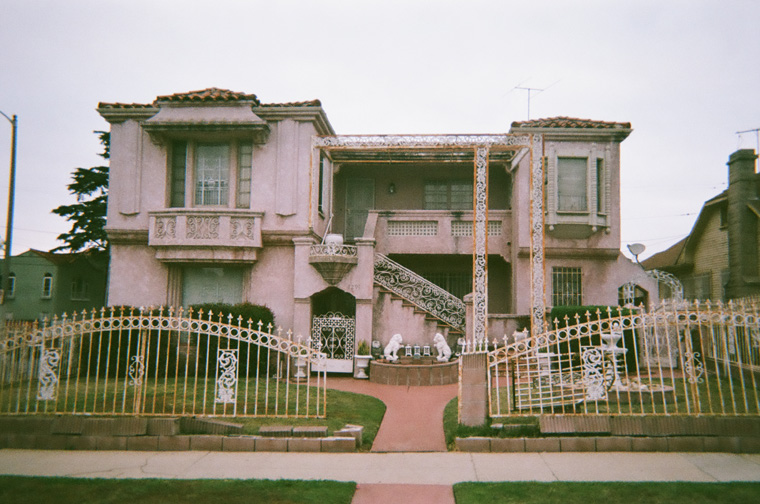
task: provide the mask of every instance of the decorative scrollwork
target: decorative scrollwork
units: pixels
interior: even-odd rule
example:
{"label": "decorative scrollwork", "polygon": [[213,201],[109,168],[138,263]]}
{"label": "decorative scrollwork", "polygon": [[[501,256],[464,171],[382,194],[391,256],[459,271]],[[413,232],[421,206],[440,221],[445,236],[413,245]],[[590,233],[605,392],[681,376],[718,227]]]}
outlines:
{"label": "decorative scrollwork", "polygon": [[255,239],[255,218],[231,218],[230,223],[230,237],[233,241],[238,239],[252,241]]}
{"label": "decorative scrollwork", "polygon": [[329,256],[352,257],[357,257],[358,248],[355,246],[345,245],[333,243],[326,243],[328,244],[311,245],[310,250],[310,256]]}
{"label": "decorative scrollwork", "polygon": [[143,381],[144,373],[145,369],[143,356],[137,355],[133,355],[130,360],[130,364],[128,373],[130,379],[129,384],[133,386],[141,386]]}
{"label": "decorative scrollwork", "polygon": [[392,260],[381,254],[376,254],[375,258],[374,273],[375,283],[395,293],[455,328],[465,332],[465,307],[462,301],[445,290]]}
{"label": "decorative scrollwork", "polygon": [[684,352],[683,356],[684,358],[684,371],[687,377],[687,381],[691,384],[703,383],[704,366],[700,359],[700,354],[697,352]]}
{"label": "decorative scrollwork", "polygon": [[39,379],[39,386],[36,398],[41,401],[55,400],[58,381],[58,366],[60,359],[60,353],[58,349],[50,348],[43,348],[40,356]]}
{"label": "decorative scrollwork", "polygon": [[445,147],[450,148],[454,147],[469,148],[480,146],[519,146],[529,147],[529,136],[523,135],[501,134],[503,135],[346,135],[314,137],[312,145],[316,148],[350,148],[355,149],[424,148]]}
{"label": "decorative scrollwork", "polygon": [[546,304],[545,300],[544,233],[544,169],[542,156],[539,154],[543,152],[543,138],[540,134],[532,136],[531,154],[532,163],[531,172],[531,217],[530,224],[531,228],[530,243],[531,275],[531,306],[532,334],[537,335],[543,333],[545,329],[545,314]]}
{"label": "decorative scrollwork", "polygon": [[219,217],[215,216],[188,216],[186,226],[187,224],[186,237],[190,239],[217,239],[219,236]]}
{"label": "decorative scrollwork", "polygon": [[606,400],[607,396],[607,386],[605,385],[604,364],[604,358],[601,349],[594,347],[583,348],[582,355],[583,382],[586,393],[585,400],[592,401]]}
{"label": "decorative scrollwork", "polygon": [[475,183],[475,212],[474,216],[475,252],[473,279],[473,298],[474,318],[473,337],[476,342],[483,341],[487,336],[487,286],[488,282],[487,273],[487,205],[488,183],[488,149],[484,147],[479,147],[476,152]]}
{"label": "decorative scrollwork", "polygon": [[355,329],[355,319],[344,315],[338,312],[329,312],[327,314],[313,318],[312,327],[312,346],[319,349],[325,354],[327,359],[352,360],[354,355]]}
{"label": "decorative scrollwork", "polygon": [[218,349],[217,366],[217,373],[215,402],[225,404],[235,404],[237,397],[237,387],[238,379],[237,375],[238,363],[238,349]]}
{"label": "decorative scrollwork", "polygon": [[155,229],[154,233],[156,238],[175,238],[176,230],[176,217],[157,217],[155,221]]}

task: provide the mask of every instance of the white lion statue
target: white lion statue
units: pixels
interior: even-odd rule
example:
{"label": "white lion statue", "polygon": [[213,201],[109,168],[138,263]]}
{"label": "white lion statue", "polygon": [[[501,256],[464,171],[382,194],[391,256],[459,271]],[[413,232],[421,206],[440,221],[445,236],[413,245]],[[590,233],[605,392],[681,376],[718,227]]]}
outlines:
{"label": "white lion statue", "polygon": [[438,352],[437,361],[442,362],[446,362],[450,360],[451,356],[451,350],[442,334],[437,333],[434,338],[434,344]]}
{"label": "white lion statue", "polygon": [[384,350],[384,356],[386,360],[393,362],[397,361],[398,357],[397,352],[401,348],[402,338],[401,334],[394,334],[387,345]]}

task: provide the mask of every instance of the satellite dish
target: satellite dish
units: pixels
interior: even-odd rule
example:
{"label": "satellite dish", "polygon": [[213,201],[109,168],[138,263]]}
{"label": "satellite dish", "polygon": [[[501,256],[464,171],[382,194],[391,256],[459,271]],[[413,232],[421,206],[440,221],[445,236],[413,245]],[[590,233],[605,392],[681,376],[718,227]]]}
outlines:
{"label": "satellite dish", "polygon": [[631,244],[627,245],[628,250],[635,256],[637,256],[644,252],[646,250],[646,246],[640,243],[633,243],[635,244]]}

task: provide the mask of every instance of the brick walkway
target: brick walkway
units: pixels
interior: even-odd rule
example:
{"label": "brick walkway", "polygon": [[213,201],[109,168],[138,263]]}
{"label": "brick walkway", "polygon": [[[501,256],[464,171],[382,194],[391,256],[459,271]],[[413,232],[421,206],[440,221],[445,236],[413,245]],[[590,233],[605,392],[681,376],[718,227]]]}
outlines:
{"label": "brick walkway", "polygon": [[[329,388],[373,396],[383,401],[387,409],[372,447],[371,452],[447,452],[443,427],[443,409],[458,393],[458,384],[441,386],[413,387],[382,385],[351,378],[331,378],[327,380]],[[455,504],[452,486],[438,485],[358,484],[352,504],[398,503],[433,504]]]}

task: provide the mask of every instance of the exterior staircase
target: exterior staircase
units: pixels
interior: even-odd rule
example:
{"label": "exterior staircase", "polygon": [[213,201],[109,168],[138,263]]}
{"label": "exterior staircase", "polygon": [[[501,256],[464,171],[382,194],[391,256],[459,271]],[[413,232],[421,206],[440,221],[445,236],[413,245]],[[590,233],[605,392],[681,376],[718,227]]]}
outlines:
{"label": "exterior staircase", "polygon": [[374,281],[375,285],[375,328],[382,334],[401,333],[406,344],[431,345],[436,333],[442,333],[451,346],[461,336],[465,335],[465,305],[460,299],[405,267],[383,255],[378,253],[375,257]]}

